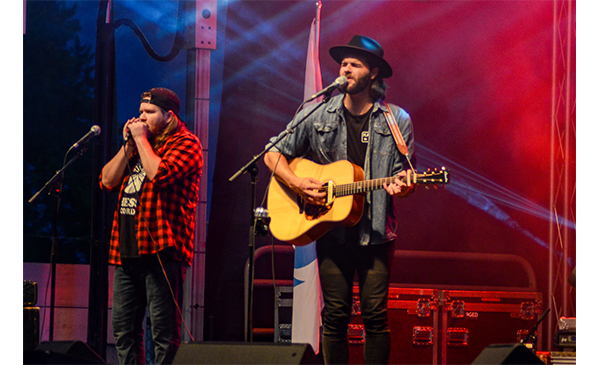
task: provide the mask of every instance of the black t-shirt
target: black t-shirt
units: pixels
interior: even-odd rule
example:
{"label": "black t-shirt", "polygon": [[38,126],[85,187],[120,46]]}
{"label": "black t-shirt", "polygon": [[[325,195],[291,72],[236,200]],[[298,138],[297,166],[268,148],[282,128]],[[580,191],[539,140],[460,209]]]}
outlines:
{"label": "black t-shirt", "polygon": [[126,187],[123,192],[121,200],[119,204],[119,247],[121,258],[130,258],[139,257],[135,226],[135,216],[139,206],[139,197],[146,175],[140,160],[133,169],[132,174],[129,179]]}
{"label": "black t-shirt", "polygon": [[369,122],[368,124],[373,107],[363,114],[356,116],[352,114],[344,107],[344,114],[347,126],[347,156],[349,161],[363,168],[364,168],[365,157],[369,139]]}

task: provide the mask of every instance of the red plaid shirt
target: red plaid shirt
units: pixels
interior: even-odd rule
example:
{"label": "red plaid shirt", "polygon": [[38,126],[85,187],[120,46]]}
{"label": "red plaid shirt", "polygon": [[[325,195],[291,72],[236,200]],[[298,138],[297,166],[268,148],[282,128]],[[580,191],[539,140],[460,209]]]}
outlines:
{"label": "red plaid shirt", "polygon": [[[169,247],[174,247],[177,253],[177,258],[190,266],[193,255],[193,242],[196,216],[195,212],[198,200],[199,185],[203,161],[202,149],[199,139],[183,126],[181,130],[169,137],[165,144],[157,150],[156,154],[162,158],[156,175],[153,180],[148,180],[144,182],[140,196],[139,208],[135,217],[135,230],[140,254],[152,254]],[[109,264],[121,265],[119,246],[119,206],[114,215],[109,252]],[[120,187],[119,202],[129,179],[128,173],[124,178]],[[103,185],[100,177],[100,184],[101,188],[110,192],[116,191],[119,187],[111,189]]]}

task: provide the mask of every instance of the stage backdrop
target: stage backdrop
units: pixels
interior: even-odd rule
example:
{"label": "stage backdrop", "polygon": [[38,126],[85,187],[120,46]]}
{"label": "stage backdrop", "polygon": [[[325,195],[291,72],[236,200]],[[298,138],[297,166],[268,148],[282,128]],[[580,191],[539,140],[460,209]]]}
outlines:
{"label": "stage backdrop", "polygon": [[[393,275],[394,282],[407,285],[478,286],[519,286],[531,284],[546,297],[548,277],[549,217],[550,196],[553,10],[553,1],[331,1],[324,0],[322,9],[320,58],[324,85],[331,83],[338,75],[338,66],[327,53],[330,47],[347,43],[356,34],[371,36],[380,42],[395,73],[388,82],[387,102],[399,105],[410,114],[414,123],[419,170],[445,166],[451,171],[451,182],[446,189],[428,190],[420,186],[410,198],[398,200],[399,236],[395,243],[397,250],[424,251],[433,255],[431,259],[398,258]],[[206,340],[241,341],[244,337],[244,268],[248,255],[248,237],[251,208],[251,179],[247,173],[231,183],[227,180],[263,149],[269,138],[283,130],[302,101],[306,52],[310,25],[315,14],[314,1],[229,1],[227,8],[223,84],[223,91],[207,245],[206,286]],[[440,252],[510,254],[526,260],[534,271],[533,284],[520,265],[502,265],[446,259]],[[264,196],[269,177],[267,166],[260,162],[255,206],[266,206]],[[273,302],[254,304],[255,313],[273,309]],[[271,237],[258,237],[257,247],[271,244]],[[283,262],[276,262],[277,270],[289,273]]]}

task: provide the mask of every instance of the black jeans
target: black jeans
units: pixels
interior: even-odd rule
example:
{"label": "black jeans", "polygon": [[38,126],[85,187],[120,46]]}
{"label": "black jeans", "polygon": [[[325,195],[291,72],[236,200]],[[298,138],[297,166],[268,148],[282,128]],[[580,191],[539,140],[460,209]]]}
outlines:
{"label": "black jeans", "polygon": [[[117,267],[114,274],[112,322],[118,356],[120,364],[145,364],[142,324],[148,310],[150,317],[153,339],[155,347],[155,364],[168,364],[172,362],[181,342],[181,334],[180,330],[181,318],[174,301],[181,307],[183,299],[183,284],[185,279],[186,267],[182,263],[171,258],[163,258],[164,272],[155,255],[151,255],[138,259],[123,260],[123,264]],[[169,282],[165,279],[165,272]],[[169,287],[169,283],[174,292]]]}
{"label": "black jeans", "polygon": [[349,227],[345,233],[346,238],[342,243],[332,235],[326,235],[318,241],[317,246],[321,284],[325,306],[323,312],[323,356],[326,364],[348,364],[348,352],[347,333],[352,307],[353,287],[355,274],[357,275],[360,295],[360,309],[365,328],[365,340],[364,355],[366,364],[385,364],[389,362],[390,348],[390,338],[387,309],[389,282],[394,250],[394,242],[368,246],[359,246],[357,230]]}

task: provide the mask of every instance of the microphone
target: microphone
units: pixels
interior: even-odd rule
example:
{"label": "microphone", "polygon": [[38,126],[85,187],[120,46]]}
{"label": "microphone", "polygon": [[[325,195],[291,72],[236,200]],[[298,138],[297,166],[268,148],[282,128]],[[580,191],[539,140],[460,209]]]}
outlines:
{"label": "microphone", "polygon": [[124,139],[124,143],[127,143],[131,138],[132,140],[132,136],[131,132],[127,126],[127,130],[126,137]]}
{"label": "microphone", "polygon": [[348,82],[348,79],[344,76],[340,76],[331,84],[317,93],[311,96],[307,101],[308,102],[313,100],[321,96],[326,94],[329,95],[336,89],[341,88],[346,86]]}
{"label": "microphone", "polygon": [[100,134],[101,132],[101,128],[97,125],[93,125],[95,126],[92,126],[90,131],[75,143],[71,148],[72,149],[76,149],[85,144],[94,137]]}

